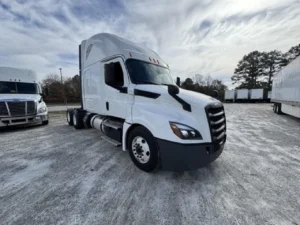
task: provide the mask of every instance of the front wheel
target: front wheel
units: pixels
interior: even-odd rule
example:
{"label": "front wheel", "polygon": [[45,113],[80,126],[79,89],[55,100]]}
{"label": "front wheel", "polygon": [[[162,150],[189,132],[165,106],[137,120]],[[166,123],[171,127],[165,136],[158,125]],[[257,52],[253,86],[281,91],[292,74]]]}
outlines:
{"label": "front wheel", "polygon": [[48,125],[49,121],[47,120],[45,121],[44,122],[43,120],[42,125]]}
{"label": "front wheel", "polygon": [[158,149],[157,145],[153,136],[146,128],[142,127],[135,127],[130,133],[128,137],[128,147],[130,156],[135,165],[142,170],[146,172],[151,172],[157,168],[159,163]]}

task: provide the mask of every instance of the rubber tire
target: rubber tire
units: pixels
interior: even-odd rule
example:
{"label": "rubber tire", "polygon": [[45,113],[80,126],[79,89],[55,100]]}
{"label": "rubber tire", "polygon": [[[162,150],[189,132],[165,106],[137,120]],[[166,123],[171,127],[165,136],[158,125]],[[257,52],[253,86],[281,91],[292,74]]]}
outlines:
{"label": "rubber tire", "polygon": [[[128,136],[128,148],[130,156],[134,164],[140,169],[146,172],[152,172],[159,167],[159,152],[157,144],[153,136],[150,131],[149,131],[145,128],[141,126],[138,126],[131,131]],[[133,139],[137,136],[139,136],[144,138],[148,144],[150,149],[150,158],[148,162],[144,164],[140,163],[134,156],[134,154],[132,150],[132,143]]]}
{"label": "rubber tire", "polygon": [[91,113],[86,113],[83,119],[83,124],[85,128],[92,128],[91,123],[90,125],[91,119],[95,114]]}
{"label": "rubber tire", "polygon": [[42,121],[42,125],[48,125],[49,121],[47,119],[46,121]]}
{"label": "rubber tire", "polygon": [[276,113],[277,113],[277,105],[278,104],[274,103],[273,108],[273,112]]}
{"label": "rubber tire", "polygon": [[277,114],[280,115],[282,114],[281,107],[281,103],[280,103],[278,104],[277,105]]}
{"label": "rubber tire", "polygon": [[[77,110],[73,110],[73,125],[75,129],[82,129],[84,127],[83,124],[83,117],[81,113]],[[74,120],[75,118],[76,122]]]}
{"label": "rubber tire", "polygon": [[[67,110],[66,113],[67,122],[68,122],[69,126],[73,126],[73,110]],[[68,113],[70,117],[70,121],[68,121],[68,115]]]}

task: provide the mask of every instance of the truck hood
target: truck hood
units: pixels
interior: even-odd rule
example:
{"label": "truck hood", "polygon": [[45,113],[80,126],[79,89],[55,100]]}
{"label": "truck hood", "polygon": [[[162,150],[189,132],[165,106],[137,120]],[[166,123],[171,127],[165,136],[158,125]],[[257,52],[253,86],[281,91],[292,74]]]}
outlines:
{"label": "truck hood", "polygon": [[[191,105],[204,107],[212,103],[217,103],[221,101],[206,95],[196,92],[187,90],[180,88],[179,94],[176,95]],[[169,95],[168,91],[168,87],[164,85],[137,85],[136,88],[137,89],[151,92],[156,93],[162,95],[158,98],[162,100],[170,101],[170,97],[172,100],[176,101],[173,97]]]}
{"label": "truck hood", "polygon": [[42,97],[38,94],[0,94],[0,101],[39,101],[41,98]]}

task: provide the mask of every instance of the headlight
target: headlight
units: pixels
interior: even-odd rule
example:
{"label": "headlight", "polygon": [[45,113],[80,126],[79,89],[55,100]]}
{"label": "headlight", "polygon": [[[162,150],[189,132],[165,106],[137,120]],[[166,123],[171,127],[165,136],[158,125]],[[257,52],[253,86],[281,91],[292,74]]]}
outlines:
{"label": "headlight", "polygon": [[170,123],[171,128],[175,135],[182,139],[202,139],[200,132],[199,132],[193,128],[189,127],[189,126],[177,123],[171,122]]}
{"label": "headlight", "polygon": [[38,109],[38,113],[43,113],[47,111],[47,107],[45,106],[43,107],[42,107]]}

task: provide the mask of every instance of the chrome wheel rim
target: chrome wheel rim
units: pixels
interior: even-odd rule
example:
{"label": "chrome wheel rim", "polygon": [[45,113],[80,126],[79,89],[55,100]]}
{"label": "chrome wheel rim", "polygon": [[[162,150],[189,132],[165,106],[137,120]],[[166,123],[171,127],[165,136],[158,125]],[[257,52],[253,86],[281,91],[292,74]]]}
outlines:
{"label": "chrome wheel rim", "polygon": [[150,148],[147,142],[143,137],[138,136],[134,138],[132,142],[132,148],[133,154],[136,160],[141,163],[144,164],[148,162],[150,158]]}
{"label": "chrome wheel rim", "polygon": [[67,121],[70,122],[70,113],[68,111],[67,116]]}
{"label": "chrome wheel rim", "polygon": [[76,116],[77,115],[73,114],[73,123],[76,127],[77,123]]}

